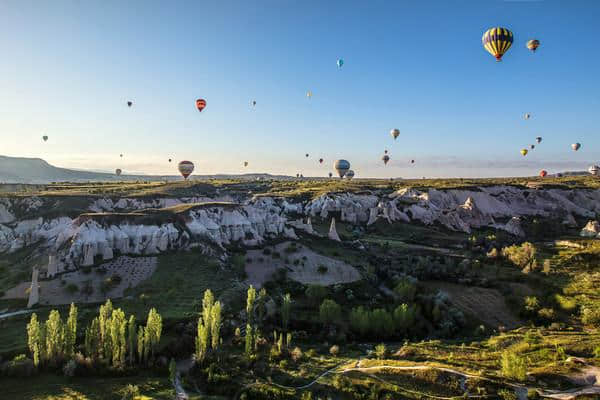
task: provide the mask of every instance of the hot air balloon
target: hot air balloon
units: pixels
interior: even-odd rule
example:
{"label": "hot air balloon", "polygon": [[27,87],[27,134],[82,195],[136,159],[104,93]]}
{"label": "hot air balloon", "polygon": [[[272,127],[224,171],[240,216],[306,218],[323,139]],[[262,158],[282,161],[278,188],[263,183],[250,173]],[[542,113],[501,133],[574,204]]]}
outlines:
{"label": "hot air balloon", "polygon": [[119,176],[122,174],[122,170],[118,168],[115,170],[116,175]]}
{"label": "hot air balloon", "polygon": [[338,69],[342,69],[341,68],[344,64],[344,60],[340,58],[340,59],[337,60],[337,63]]}
{"label": "hot air balloon", "polygon": [[196,102],[196,106],[199,112],[203,111],[207,104],[205,100],[203,99],[197,99]]}
{"label": "hot air balloon", "polygon": [[192,162],[188,161],[181,161],[178,165],[178,169],[181,174],[184,178],[186,180],[188,179],[189,175],[191,175],[194,169],[194,165]]}
{"label": "hot air balloon", "polygon": [[254,100],[253,99],[252,104],[253,107],[256,106],[256,101]]}
{"label": "hot air balloon", "polygon": [[556,173],[556,177],[560,178],[564,176],[563,175],[562,173]]}
{"label": "hot air balloon", "polygon": [[309,97],[309,100],[312,96],[312,91],[307,91],[306,95],[308,99]]}
{"label": "hot air balloon", "polygon": [[539,172],[539,176],[542,178],[546,177],[547,176],[547,172],[546,170],[542,170]]}
{"label": "hot air balloon", "polygon": [[397,137],[398,137],[400,133],[399,129],[392,129],[390,132],[391,136],[395,139],[397,139]]}
{"label": "hot air balloon", "polygon": [[532,39],[527,42],[526,47],[533,52],[535,52],[539,46],[540,45],[540,41],[536,39]]}
{"label": "hot air balloon", "polygon": [[383,161],[386,166],[388,162],[389,162],[390,158],[386,153],[382,158]]}
{"label": "hot air balloon", "polygon": [[571,146],[572,150],[577,151],[578,151],[581,146],[581,144],[579,143],[573,143],[575,144],[571,144]]}
{"label": "hot air balloon", "polygon": [[412,164],[416,163],[415,162],[415,160],[413,159],[409,162]]}
{"label": "hot air balloon", "polygon": [[308,158],[309,156],[308,152],[307,154],[306,152],[305,157]]}
{"label": "hot air balloon", "polygon": [[48,140],[48,136],[47,135],[43,135],[45,136],[42,136],[43,141],[46,142]]}
{"label": "hot air balloon", "polygon": [[528,154],[528,150],[524,148],[525,149],[521,149],[520,152],[522,156],[526,156]]}
{"label": "hot air balloon", "polygon": [[340,178],[343,178],[345,174],[349,171],[350,167],[350,163],[345,160],[341,159],[334,162],[334,168],[337,172]]}
{"label": "hot air balloon", "polygon": [[328,174],[329,178],[332,178],[332,174],[333,175],[330,171]]}
{"label": "hot air balloon", "polygon": [[513,41],[513,35],[511,31],[505,28],[500,27],[496,27],[487,30],[482,37],[482,43],[485,49],[496,58],[497,61],[501,61],[502,57],[511,46]]}
{"label": "hot air balloon", "polygon": [[169,157],[168,162],[171,163],[172,161],[171,157],[170,159]]}
{"label": "hot air balloon", "polygon": [[244,161],[244,167],[247,167],[248,165],[248,161]]}
{"label": "hot air balloon", "polygon": [[131,101],[127,101],[127,106],[130,107],[132,106],[133,102]]}
{"label": "hot air balloon", "polygon": [[538,144],[541,143],[542,139],[542,137],[538,137],[540,136],[536,137],[536,141]]}
{"label": "hot air balloon", "polygon": [[528,118],[529,120],[531,116],[530,113],[525,113],[524,115],[524,119],[528,120]]}
{"label": "hot air balloon", "polygon": [[324,158],[320,158],[319,161],[320,164],[322,164],[324,160],[322,159]]}
{"label": "hot air balloon", "polygon": [[298,174],[297,172],[296,177],[299,178],[300,176],[299,172]]}
{"label": "hot air balloon", "polygon": [[384,150],[384,154],[388,154],[388,150],[386,150],[388,149]]}
{"label": "hot air balloon", "polygon": [[123,156],[123,154],[120,154],[120,158],[124,157]]}
{"label": "hot air balloon", "polygon": [[598,176],[598,175],[600,171],[600,167],[596,166],[598,165],[593,165],[588,168],[589,173],[594,176]]}
{"label": "hot air balloon", "polygon": [[355,174],[353,170],[348,170],[345,175],[345,178],[349,180],[351,180],[353,178]]}
{"label": "hot air balloon", "polygon": [[535,145],[534,144],[530,144],[529,146],[531,150],[535,149]]}

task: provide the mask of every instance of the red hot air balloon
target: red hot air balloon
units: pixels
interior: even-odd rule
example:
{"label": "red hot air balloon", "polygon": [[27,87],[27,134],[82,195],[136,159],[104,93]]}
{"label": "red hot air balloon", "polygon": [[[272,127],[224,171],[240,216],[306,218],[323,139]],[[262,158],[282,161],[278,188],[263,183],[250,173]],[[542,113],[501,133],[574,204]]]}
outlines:
{"label": "red hot air balloon", "polygon": [[184,178],[186,180],[193,171],[194,169],[194,165],[192,162],[188,161],[181,161],[178,165],[178,169],[181,174]]}
{"label": "red hot air balloon", "polygon": [[320,164],[322,164],[324,160],[322,159],[324,158],[320,158],[319,161]]}
{"label": "red hot air balloon", "polygon": [[547,172],[546,170],[542,170],[539,172],[539,176],[542,178],[546,177],[547,176]]}
{"label": "red hot air balloon", "polygon": [[203,99],[197,99],[196,102],[196,106],[199,112],[203,111],[207,104],[205,100]]}

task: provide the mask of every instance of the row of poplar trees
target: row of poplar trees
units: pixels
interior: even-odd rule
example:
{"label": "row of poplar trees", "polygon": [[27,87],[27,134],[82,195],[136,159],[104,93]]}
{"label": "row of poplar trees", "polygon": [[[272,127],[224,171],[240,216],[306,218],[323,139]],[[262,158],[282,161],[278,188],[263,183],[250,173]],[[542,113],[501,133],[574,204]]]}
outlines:
{"label": "row of poplar trees", "polygon": [[[85,329],[85,339],[83,345],[85,356],[95,361],[102,361],[116,368],[121,368],[127,365],[143,364],[154,358],[162,332],[162,318],[155,308],[150,309],[145,326],[136,324],[135,315],[130,315],[128,319],[122,309],[113,307],[112,303],[109,298],[105,304],[100,306],[99,313]],[[34,365],[47,364],[55,366],[72,357],[75,352],[77,343],[77,307],[72,303],[66,323],[62,321],[59,311],[55,310],[51,311],[45,323],[41,323],[34,312],[27,327],[28,346],[33,358]]]}

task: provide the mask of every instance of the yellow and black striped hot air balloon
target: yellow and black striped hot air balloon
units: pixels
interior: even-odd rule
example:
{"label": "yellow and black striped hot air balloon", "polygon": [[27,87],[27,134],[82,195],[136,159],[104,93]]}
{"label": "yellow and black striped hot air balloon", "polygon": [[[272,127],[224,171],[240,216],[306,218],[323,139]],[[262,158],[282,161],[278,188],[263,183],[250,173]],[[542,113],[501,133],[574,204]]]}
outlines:
{"label": "yellow and black striped hot air balloon", "polygon": [[501,61],[502,57],[511,46],[513,41],[513,33],[509,30],[505,28],[499,27],[495,27],[487,30],[483,35],[482,39],[482,43],[485,49],[496,58],[497,61]]}

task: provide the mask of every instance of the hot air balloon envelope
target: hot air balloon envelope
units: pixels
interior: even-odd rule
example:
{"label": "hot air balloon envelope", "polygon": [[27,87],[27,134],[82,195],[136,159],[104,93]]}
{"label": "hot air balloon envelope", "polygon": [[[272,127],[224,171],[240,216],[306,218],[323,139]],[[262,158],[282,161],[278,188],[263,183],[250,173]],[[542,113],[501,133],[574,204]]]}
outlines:
{"label": "hot air balloon envelope", "polygon": [[535,52],[540,45],[540,41],[536,39],[532,39],[527,42],[526,47],[533,52]]}
{"label": "hot air balloon envelope", "polygon": [[575,143],[571,145],[572,150],[577,151],[578,151],[581,146],[581,144],[579,143]]}
{"label": "hot air balloon envelope", "polygon": [[397,137],[398,137],[400,133],[399,129],[392,129],[390,132],[391,136],[395,139],[397,139]]}
{"label": "hot air balloon envelope", "polygon": [[539,172],[539,176],[543,178],[547,176],[547,172],[546,170],[542,170]]}
{"label": "hot air balloon envelope", "polygon": [[350,163],[345,160],[341,159],[334,162],[334,168],[337,172],[340,178],[343,178],[345,174],[349,171],[350,167]]}
{"label": "hot air balloon envelope", "polygon": [[116,175],[119,176],[122,174],[122,170],[118,168],[115,170]]}
{"label": "hot air balloon envelope", "polygon": [[181,161],[178,165],[178,169],[181,174],[186,180],[193,171],[194,169],[194,165],[192,162],[188,161]]}
{"label": "hot air balloon envelope", "polygon": [[203,99],[197,99],[196,102],[196,106],[199,112],[200,112],[205,108],[207,104],[205,100]]}
{"label": "hot air balloon envelope", "polygon": [[486,50],[495,57],[497,61],[500,61],[502,57],[511,46],[513,41],[513,35],[511,31],[505,28],[501,27],[496,27],[488,29],[483,35],[482,38],[482,43],[485,49]]}

